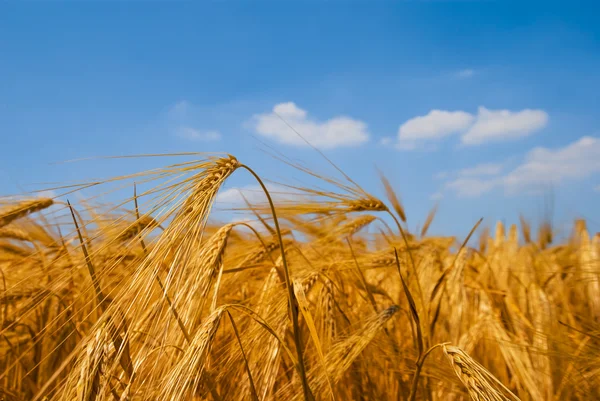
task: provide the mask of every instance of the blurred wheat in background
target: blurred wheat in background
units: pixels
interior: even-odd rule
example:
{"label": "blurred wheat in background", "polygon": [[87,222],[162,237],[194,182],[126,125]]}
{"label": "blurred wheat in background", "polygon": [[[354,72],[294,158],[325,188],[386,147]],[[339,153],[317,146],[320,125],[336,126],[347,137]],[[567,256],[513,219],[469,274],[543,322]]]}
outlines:
{"label": "blurred wheat in background", "polygon": [[475,220],[471,238],[427,236],[435,211],[424,217],[420,232],[409,231],[403,207],[390,182],[381,176],[387,199],[379,200],[346,177],[343,181],[320,177],[332,190],[289,187],[294,196],[269,198],[245,208],[256,221],[218,224],[210,220],[213,202],[221,186],[233,174],[250,174],[262,184],[260,177],[233,156],[216,156],[93,184],[131,189],[131,196],[111,206],[89,200],[67,204],[68,193],[90,186],[66,187],[57,198],[5,199],[0,205],[0,400],[224,400],[600,400],[600,236],[590,236],[583,221],[575,222],[571,238],[556,244],[551,225],[543,223],[537,231],[523,218],[519,227],[497,224],[493,236],[482,231]]}

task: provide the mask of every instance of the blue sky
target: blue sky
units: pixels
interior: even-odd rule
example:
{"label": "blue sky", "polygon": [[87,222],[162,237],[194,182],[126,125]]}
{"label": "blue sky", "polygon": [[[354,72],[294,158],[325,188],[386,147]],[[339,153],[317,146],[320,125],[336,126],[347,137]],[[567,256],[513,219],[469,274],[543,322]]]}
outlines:
{"label": "blue sky", "polygon": [[[59,161],[92,156],[191,151],[223,151],[232,153],[266,177],[283,181],[297,178],[263,151],[268,145],[325,173],[335,174],[312,149],[303,146],[296,135],[280,121],[281,116],[370,192],[382,194],[375,168],[383,170],[403,198],[411,227],[419,225],[435,202],[441,203],[433,229],[437,233],[465,235],[480,216],[490,226],[498,219],[516,223],[520,212],[535,221],[543,214],[546,200],[553,198],[555,221],[566,228],[574,217],[586,217],[591,229],[600,231],[596,204],[600,195],[600,29],[595,18],[600,10],[593,2],[574,4],[545,2],[473,2],[301,1],[145,2],[18,2],[0,4],[0,195],[40,188],[39,183],[89,179],[160,166],[174,160],[143,159],[120,161],[98,160],[55,165]],[[249,177],[235,177],[228,187],[251,185]]]}

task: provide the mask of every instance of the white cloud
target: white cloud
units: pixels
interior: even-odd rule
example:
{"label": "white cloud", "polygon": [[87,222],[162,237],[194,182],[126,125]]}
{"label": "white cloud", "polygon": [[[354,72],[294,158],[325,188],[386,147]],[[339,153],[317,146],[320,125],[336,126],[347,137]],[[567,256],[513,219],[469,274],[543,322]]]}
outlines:
{"label": "white cloud", "polygon": [[[268,230],[261,221],[256,218],[256,216],[248,214],[248,215],[242,217],[238,216],[231,219],[229,223],[237,224],[236,229],[248,233],[252,233],[251,229],[246,226],[252,227],[255,230],[260,234],[267,234]],[[273,225],[271,221],[266,222],[272,227]]]}
{"label": "white cloud", "polygon": [[548,114],[542,110],[523,109],[522,111],[514,112],[507,110],[489,110],[484,107],[479,107],[477,117],[475,122],[461,137],[462,143],[466,145],[478,145],[486,142],[495,141],[516,139],[528,136],[541,129],[548,123]]}
{"label": "white cloud", "polygon": [[439,139],[454,134],[460,133],[467,129],[473,123],[473,116],[467,112],[461,111],[454,111],[432,110],[426,115],[415,117],[407,121],[399,127],[398,134],[398,145],[406,149],[411,149],[416,147],[416,143],[428,140]]}
{"label": "white cloud", "polygon": [[308,145],[294,130],[298,133],[312,145],[323,149],[356,146],[368,141],[369,137],[367,126],[364,122],[343,116],[335,117],[323,122],[312,119],[308,116],[306,111],[300,108],[293,102],[276,104],[271,113],[254,115],[250,123],[255,132],[261,135],[283,144],[303,147]]}
{"label": "white cloud", "polygon": [[462,169],[452,174],[446,173],[445,178],[451,176],[455,177],[444,184],[444,189],[452,191],[459,197],[477,197],[489,191],[498,185],[499,181],[499,176],[503,169],[503,164],[497,163],[484,163],[468,168]]}
{"label": "white cloud", "polygon": [[285,103],[281,103],[274,106],[273,112],[279,115],[284,118],[304,120],[308,114],[305,110],[301,109],[293,102],[287,102]]}
{"label": "white cloud", "polygon": [[443,180],[447,178],[448,178],[449,174],[447,171],[443,171],[436,173],[433,177],[434,179],[439,180]]}
{"label": "white cloud", "polygon": [[536,148],[529,152],[523,163],[503,178],[503,183],[507,191],[511,193],[526,189],[547,187],[549,185],[557,185],[564,181],[582,179],[600,172],[600,139],[593,137],[586,136],[560,149]]}
{"label": "white cloud", "polygon": [[483,163],[485,164],[480,164],[470,168],[466,168],[459,171],[459,175],[463,177],[484,176],[491,176],[499,174],[503,170],[503,165],[498,163]]}
{"label": "white cloud", "polygon": [[473,69],[465,69],[458,71],[456,75],[458,78],[462,78],[463,79],[472,77],[475,74],[475,70]]}
{"label": "white cloud", "polygon": [[217,194],[216,201],[218,203],[237,206],[245,204],[242,195],[252,204],[266,201],[264,193],[259,185],[249,185],[251,186],[229,188],[221,191]]}
{"label": "white cloud", "polygon": [[175,129],[176,135],[182,138],[195,141],[202,141],[206,142],[211,141],[217,141],[221,139],[221,136],[220,132],[213,130],[205,131],[201,131],[197,129],[191,127],[185,126],[181,126]]}
{"label": "white cloud", "polygon": [[444,196],[442,192],[440,191],[434,193],[430,196],[430,200],[437,201],[443,199]]}
{"label": "white cloud", "polygon": [[[258,204],[265,203],[267,200],[262,188],[258,185],[248,185],[241,187],[234,187],[222,190],[217,194],[216,201],[217,202],[229,207],[236,207],[245,206],[244,197],[247,199],[250,204]],[[281,201],[290,200],[294,197],[298,196],[293,190],[283,186],[269,183],[266,186],[274,202]]]}
{"label": "white cloud", "polygon": [[53,190],[42,190],[36,193],[37,198],[38,197],[43,198],[55,198],[57,197],[57,193]]}
{"label": "white cloud", "polygon": [[584,179],[600,172],[600,139],[593,137],[586,136],[562,148],[552,149],[539,147],[532,150],[527,154],[522,163],[504,175],[502,173],[502,165],[496,164],[485,164],[459,171],[456,178],[445,183],[444,188],[453,192],[460,197],[474,197],[479,196],[496,188],[501,188],[509,195],[537,192],[562,183],[569,180],[579,180]]}
{"label": "white cloud", "polygon": [[455,192],[458,197],[478,197],[494,188],[497,184],[497,180],[495,179],[470,178],[466,177],[460,177],[446,183],[445,188],[454,192]]}
{"label": "white cloud", "polygon": [[[245,185],[247,186],[227,188],[218,193],[215,202],[217,207],[215,211],[217,216],[230,216],[228,210],[235,209],[243,209],[247,207],[244,197],[253,206],[266,205],[267,199],[262,188],[258,185]],[[292,189],[277,184],[267,183],[266,185],[272,199],[276,206],[279,202],[283,202],[297,200],[301,195]],[[234,216],[229,217],[231,223],[244,223],[249,225],[255,229],[260,233],[264,233],[267,231],[262,222],[249,210],[237,210]],[[241,225],[237,229],[250,232],[248,228]],[[268,222],[273,222],[269,218]],[[226,213],[225,215],[220,213]]]}
{"label": "white cloud", "polygon": [[181,119],[187,117],[190,111],[191,107],[190,103],[184,100],[180,101],[172,106],[171,106],[167,112],[167,114],[170,118],[175,119]]}
{"label": "white cloud", "polygon": [[520,111],[498,110],[490,110],[482,106],[480,106],[476,115],[463,111],[431,110],[427,115],[414,117],[401,125],[398,131],[396,148],[403,150],[412,150],[423,147],[424,142],[432,142],[453,135],[460,135],[462,144],[469,146],[480,145],[487,142],[493,142],[517,139],[528,136],[545,127],[548,121],[548,114],[542,110],[525,109]]}

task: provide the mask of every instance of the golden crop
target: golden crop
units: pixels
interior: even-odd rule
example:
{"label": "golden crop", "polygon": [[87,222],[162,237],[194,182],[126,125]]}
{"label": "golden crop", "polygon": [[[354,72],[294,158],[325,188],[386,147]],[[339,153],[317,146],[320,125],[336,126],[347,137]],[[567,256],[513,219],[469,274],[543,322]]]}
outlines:
{"label": "golden crop", "polygon": [[334,191],[293,187],[294,197],[248,206],[257,221],[222,224],[209,222],[212,205],[221,186],[232,174],[249,173],[263,185],[256,173],[232,156],[183,163],[104,182],[125,186],[134,181],[149,188],[114,206],[81,202],[71,207],[62,197],[3,201],[0,207],[0,400],[94,401],[99,400],[309,400],[600,400],[600,237],[588,235],[584,222],[577,221],[570,239],[560,244],[553,243],[551,226],[543,224],[536,234],[526,222],[508,229],[499,223],[493,236],[479,235],[480,239],[426,236],[435,211],[428,215],[420,232],[409,232],[402,204],[383,176],[387,203],[365,192],[348,178],[344,183],[322,178]]}

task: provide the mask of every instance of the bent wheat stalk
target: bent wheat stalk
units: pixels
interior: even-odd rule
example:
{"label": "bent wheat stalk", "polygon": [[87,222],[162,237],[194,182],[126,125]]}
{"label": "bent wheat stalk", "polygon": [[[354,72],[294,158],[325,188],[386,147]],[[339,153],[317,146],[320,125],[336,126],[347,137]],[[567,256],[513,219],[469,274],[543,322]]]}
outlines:
{"label": "bent wheat stalk", "polygon": [[252,169],[242,163],[239,167],[246,169],[257,181],[266,195],[272,214],[279,243],[281,252],[281,256],[284,273],[285,281],[288,293],[289,302],[292,318],[293,332],[298,361],[298,370],[301,378],[305,401],[312,401],[314,398],[310,390],[306,374],[306,370],[303,357],[303,353],[298,318],[298,303],[295,296],[291,280],[281,232],[275,208],[270,194],[262,180]]}

